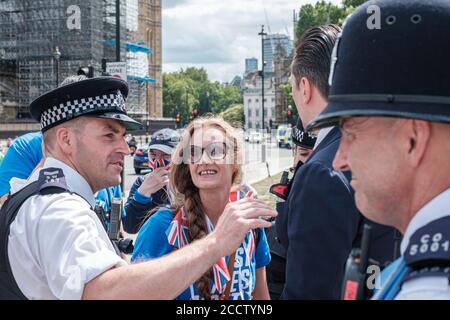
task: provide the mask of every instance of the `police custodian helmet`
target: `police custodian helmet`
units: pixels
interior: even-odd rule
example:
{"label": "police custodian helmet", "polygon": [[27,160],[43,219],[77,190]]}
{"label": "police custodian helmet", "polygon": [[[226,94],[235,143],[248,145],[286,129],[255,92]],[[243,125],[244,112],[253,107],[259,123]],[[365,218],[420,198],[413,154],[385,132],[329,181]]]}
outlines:
{"label": "police custodian helmet", "polygon": [[334,125],[342,118],[358,116],[379,116],[411,118],[429,121],[450,123],[450,0],[380,0],[366,2],[347,18],[333,51],[330,79],[330,90],[329,103],[323,112],[308,125],[308,130]]}
{"label": "police custodian helmet", "polygon": [[88,115],[93,117],[113,119],[119,121],[125,126],[127,130],[135,130],[141,128],[140,123],[127,116],[125,109],[125,100],[128,94],[128,86],[126,82],[116,77],[98,77],[95,78],[83,80],[62,86],[44,94],[33,101],[30,105],[30,112],[33,118],[40,122],[42,132],[60,124],[80,116],[84,116]]}

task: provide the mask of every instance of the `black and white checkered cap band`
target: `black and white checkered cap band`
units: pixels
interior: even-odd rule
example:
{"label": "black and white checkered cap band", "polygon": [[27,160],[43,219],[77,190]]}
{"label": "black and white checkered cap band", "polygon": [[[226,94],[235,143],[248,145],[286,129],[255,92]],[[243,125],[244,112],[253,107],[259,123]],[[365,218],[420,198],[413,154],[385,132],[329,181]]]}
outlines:
{"label": "black and white checkered cap band", "polygon": [[313,132],[305,132],[300,130],[296,127],[293,127],[292,132],[292,137],[298,142],[304,144],[313,146],[315,142],[316,136]]}
{"label": "black and white checkered cap band", "polygon": [[125,101],[119,89],[116,93],[92,97],[88,97],[65,102],[50,108],[42,113],[41,118],[41,130],[56,123],[64,122],[64,120],[68,120],[83,114],[89,113],[95,111],[117,111],[125,113]]}

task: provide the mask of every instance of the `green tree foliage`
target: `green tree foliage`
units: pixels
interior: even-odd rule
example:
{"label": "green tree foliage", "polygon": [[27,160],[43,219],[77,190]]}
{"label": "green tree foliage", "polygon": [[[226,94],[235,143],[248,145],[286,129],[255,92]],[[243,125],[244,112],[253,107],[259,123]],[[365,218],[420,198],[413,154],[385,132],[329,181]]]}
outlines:
{"label": "green tree foliage", "polygon": [[344,7],[348,8],[351,7],[355,8],[367,1],[367,0],[342,0]]}
{"label": "green tree foliage", "polygon": [[297,26],[296,27],[295,38],[297,42],[305,32],[312,27],[332,23],[341,25],[347,16],[354,11],[356,7],[367,1],[368,0],[344,0],[340,6],[321,0],[313,5],[309,4],[304,5],[300,8]]}
{"label": "green tree foliage", "polygon": [[224,119],[234,127],[237,128],[241,128],[243,127],[244,119],[244,108],[242,104],[236,104],[229,107],[229,108],[219,114],[224,118]]}
{"label": "green tree foliage", "polygon": [[200,115],[211,112],[214,113],[221,113],[232,105],[242,103],[242,94],[235,86],[225,86],[217,82],[209,82],[206,70],[202,68],[195,68],[191,67],[177,72],[163,74],[163,113],[164,117],[175,117],[176,113],[180,113],[181,117],[182,123],[186,124],[191,116],[194,109],[198,110]]}
{"label": "green tree foliage", "polygon": [[279,86],[283,93],[283,94],[287,99],[287,105],[290,106],[291,106],[291,110],[293,114],[293,117],[295,120],[298,119],[298,111],[297,111],[295,103],[292,96],[292,88],[291,83],[287,83],[285,84],[280,84],[280,86]]}

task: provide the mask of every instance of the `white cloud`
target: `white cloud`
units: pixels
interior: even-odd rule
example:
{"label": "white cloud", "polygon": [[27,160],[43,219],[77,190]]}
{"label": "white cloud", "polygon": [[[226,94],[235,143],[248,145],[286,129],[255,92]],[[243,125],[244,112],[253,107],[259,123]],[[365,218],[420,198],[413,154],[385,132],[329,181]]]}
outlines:
{"label": "white cloud", "polygon": [[[293,10],[298,11],[302,4],[316,2],[316,0],[194,0],[172,1],[163,0],[163,18],[162,24],[163,32],[163,70],[167,72],[175,71],[189,66],[204,67],[208,72],[210,79],[228,83],[236,75],[242,75],[244,68],[244,58],[255,57],[260,61],[261,51],[261,39],[258,35],[264,23],[266,32],[275,33],[288,34],[292,38],[293,30]],[[331,0],[338,4],[341,0]],[[265,16],[264,7],[266,10],[268,21]]]}

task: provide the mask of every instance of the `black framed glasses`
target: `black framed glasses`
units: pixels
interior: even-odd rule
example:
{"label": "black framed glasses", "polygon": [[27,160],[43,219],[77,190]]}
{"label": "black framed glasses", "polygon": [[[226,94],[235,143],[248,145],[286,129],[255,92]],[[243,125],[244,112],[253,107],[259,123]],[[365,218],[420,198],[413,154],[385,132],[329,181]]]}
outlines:
{"label": "black framed glasses", "polygon": [[193,145],[190,146],[190,163],[196,163],[200,161],[204,152],[206,151],[206,154],[210,160],[215,161],[223,160],[226,156],[227,152],[227,147],[225,143],[221,142],[214,142],[209,144],[203,148],[199,146]]}

